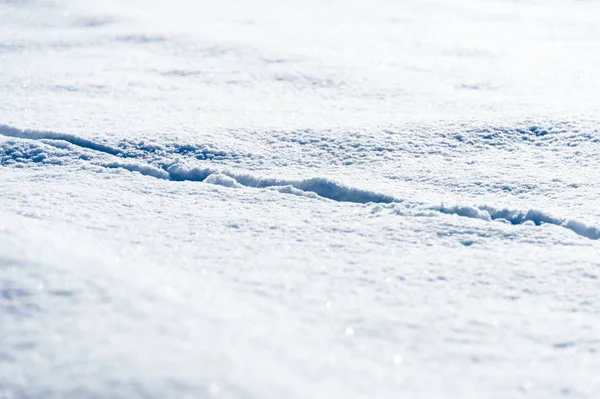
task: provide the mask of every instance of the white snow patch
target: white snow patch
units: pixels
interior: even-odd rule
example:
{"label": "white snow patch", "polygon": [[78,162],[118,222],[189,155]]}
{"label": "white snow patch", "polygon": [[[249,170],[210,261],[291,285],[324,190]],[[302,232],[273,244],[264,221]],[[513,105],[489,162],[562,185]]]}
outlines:
{"label": "white snow patch", "polygon": [[283,186],[271,186],[266,189],[281,192],[279,193],[290,194],[298,196],[316,199],[322,198],[317,195],[317,194],[313,192],[309,192],[297,189],[292,185],[287,185]]}
{"label": "white snow patch", "polygon": [[147,164],[132,162],[115,162],[104,163],[102,166],[109,168],[118,168],[126,170],[133,172],[137,172],[143,175],[165,180],[169,180],[169,173],[164,170],[157,168]]}
{"label": "white snow patch", "polygon": [[245,187],[240,184],[233,178],[229,176],[222,173],[211,173],[203,182],[205,183],[224,186],[224,187],[237,188]]}

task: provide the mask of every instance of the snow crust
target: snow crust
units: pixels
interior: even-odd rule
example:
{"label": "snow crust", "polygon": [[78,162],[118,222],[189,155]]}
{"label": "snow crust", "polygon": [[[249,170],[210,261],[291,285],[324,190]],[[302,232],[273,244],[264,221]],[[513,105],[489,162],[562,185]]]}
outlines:
{"label": "snow crust", "polygon": [[145,0],[0,0],[0,399],[61,398],[594,398],[600,390],[600,293],[600,133],[599,126],[600,4],[593,1],[550,0],[546,1],[290,1],[216,2]]}

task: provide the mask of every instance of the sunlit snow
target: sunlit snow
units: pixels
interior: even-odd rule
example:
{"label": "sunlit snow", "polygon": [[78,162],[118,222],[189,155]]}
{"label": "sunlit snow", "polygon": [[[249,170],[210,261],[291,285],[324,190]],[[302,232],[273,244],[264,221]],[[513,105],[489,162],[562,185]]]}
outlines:
{"label": "sunlit snow", "polygon": [[235,1],[149,0],[0,0],[0,399],[90,398],[563,398],[594,398],[600,389],[600,2],[578,0]]}

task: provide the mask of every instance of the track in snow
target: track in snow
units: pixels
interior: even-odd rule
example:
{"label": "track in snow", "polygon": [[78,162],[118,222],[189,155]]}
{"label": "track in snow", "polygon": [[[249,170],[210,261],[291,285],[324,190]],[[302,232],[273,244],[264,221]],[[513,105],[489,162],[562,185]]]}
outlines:
{"label": "track in snow", "polygon": [[[400,203],[405,201],[389,195],[351,187],[321,177],[299,180],[291,180],[272,178],[261,178],[250,175],[209,168],[187,168],[175,162],[161,162],[163,166],[154,166],[147,162],[131,159],[136,157],[122,149],[67,134],[30,130],[23,130],[0,124],[0,135],[27,140],[41,141],[45,144],[60,148],[71,145],[112,157],[108,162],[98,161],[98,165],[108,168],[120,168],[154,178],[173,181],[189,181],[202,182],[234,188],[245,187],[276,190],[282,193],[314,198],[323,198],[339,202],[347,202],[364,204],[371,203]],[[488,221],[498,220],[515,225],[530,223],[535,225],[550,224],[566,228],[581,236],[595,240],[600,239],[600,229],[576,220],[554,217],[542,211],[533,209],[525,211],[497,208],[485,205],[479,206],[447,206],[443,204],[438,206],[429,206],[428,209],[444,214],[448,214]],[[13,149],[9,155],[16,159],[29,158],[34,162],[44,162],[45,158],[39,148],[34,151],[24,151],[15,157]],[[203,150],[199,159],[207,159],[207,154],[220,154]],[[181,148],[185,150],[186,146],[175,146],[181,154]],[[4,148],[0,148],[6,155],[9,151]],[[187,148],[191,151],[197,148]]]}

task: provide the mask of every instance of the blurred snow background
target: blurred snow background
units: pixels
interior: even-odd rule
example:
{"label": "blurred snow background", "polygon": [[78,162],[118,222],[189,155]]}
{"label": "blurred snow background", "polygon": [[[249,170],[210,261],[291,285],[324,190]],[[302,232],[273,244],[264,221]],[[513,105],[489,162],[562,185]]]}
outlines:
{"label": "blurred snow background", "polygon": [[593,1],[274,1],[0,0],[0,398],[308,398],[513,398],[594,397],[600,388],[599,322],[600,300],[599,119],[600,3]]}

